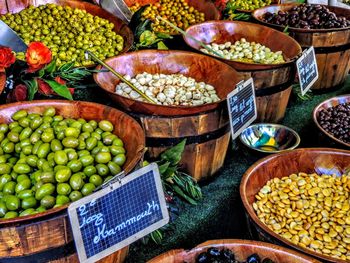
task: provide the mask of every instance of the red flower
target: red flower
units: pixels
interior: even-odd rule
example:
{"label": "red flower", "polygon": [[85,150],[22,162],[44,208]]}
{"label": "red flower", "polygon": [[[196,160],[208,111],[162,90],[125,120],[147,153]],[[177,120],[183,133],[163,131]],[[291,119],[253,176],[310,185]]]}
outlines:
{"label": "red flower", "polygon": [[[41,79],[38,78],[37,80],[38,86],[38,92],[46,96],[53,95],[57,95],[57,94],[46,82]],[[62,85],[65,85],[66,83],[66,81],[59,77],[56,77],[54,80],[58,83]],[[74,93],[74,88],[68,88],[71,94],[73,95]]]}
{"label": "red flower", "polygon": [[29,66],[28,72],[32,73],[37,71],[44,67],[47,64],[51,62],[52,58],[52,54],[51,52],[43,43],[39,42],[33,42],[29,44],[26,54],[26,60]]}
{"label": "red flower", "polygon": [[8,103],[20,101],[25,101],[27,98],[27,87],[23,84],[19,84],[8,94],[6,102]]}
{"label": "red flower", "polygon": [[62,79],[61,77],[57,76],[57,78],[56,76],[54,80],[58,83],[62,85],[65,85],[66,84],[66,80]]}
{"label": "red flower", "polygon": [[[67,81],[58,76],[54,79],[57,83],[58,83],[62,85],[65,85]],[[68,88],[71,94],[74,95],[75,89],[73,88]]]}
{"label": "red flower", "polygon": [[4,72],[5,70],[5,68],[7,68],[13,64],[16,60],[15,54],[12,52],[11,48],[5,47],[1,47],[0,45],[0,72]]}
{"label": "red flower", "polygon": [[38,86],[38,92],[46,96],[52,95],[56,94],[55,93],[49,85],[44,81],[38,78],[37,80]]}

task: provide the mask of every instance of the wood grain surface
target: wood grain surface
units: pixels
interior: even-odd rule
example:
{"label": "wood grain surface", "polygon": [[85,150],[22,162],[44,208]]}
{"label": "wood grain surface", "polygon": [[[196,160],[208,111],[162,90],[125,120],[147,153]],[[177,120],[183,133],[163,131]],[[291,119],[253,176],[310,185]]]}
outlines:
{"label": "wood grain surface", "polygon": [[43,5],[49,3],[53,3],[58,5],[67,6],[74,8],[82,9],[95,16],[99,16],[100,17],[108,20],[114,24],[114,31],[119,34],[124,38],[124,47],[121,53],[127,52],[131,47],[133,43],[134,39],[133,34],[130,28],[121,20],[112,14],[98,6],[90,3],[80,1],[58,0],[0,0],[0,14],[13,13],[17,13],[26,8],[30,5],[37,6]]}
{"label": "wood grain surface", "polygon": [[350,166],[350,151],[324,148],[308,148],[306,149],[298,149],[278,154],[272,155],[262,159],[254,164],[245,172],[240,185],[240,195],[248,217],[258,228],[262,232],[262,236],[266,236],[271,242],[282,243],[282,244],[319,259],[320,261],[324,262],[345,263],[346,261],[327,256],[308,250],[296,245],[275,233],[262,223],[253,209],[252,205],[255,200],[255,196],[268,181],[274,178],[280,178],[299,172],[325,174],[334,174],[340,177]]}
{"label": "wood grain surface", "polygon": [[[312,88],[315,90],[322,90],[332,88],[340,85],[345,82],[347,76],[350,69],[350,50],[349,46],[350,42],[350,27],[345,28],[323,29],[304,29],[289,27],[290,36],[294,38],[303,48],[307,48],[311,46],[315,47],[316,58],[318,66],[319,78]],[[276,28],[280,30],[284,30],[284,26],[280,26],[264,22],[262,18],[265,13],[268,12],[275,13],[281,10],[285,11],[290,9],[297,4],[284,4],[280,5],[274,5],[256,10],[253,14],[254,18],[261,23]],[[338,16],[343,16],[350,20],[350,9],[346,9],[338,7],[326,6]],[[328,49],[334,47],[333,51]]]}
{"label": "wood grain surface", "polygon": [[[9,257],[23,256],[30,255],[66,245],[72,242],[72,235],[66,210],[67,205],[58,208],[49,210],[46,212],[35,215],[6,220],[0,220],[0,258]],[[108,120],[115,125],[114,133],[123,140],[127,158],[126,163],[123,168],[124,171],[129,172],[141,161],[144,153],[145,141],[145,136],[141,127],[136,121],[126,114],[113,108],[94,103],[74,101],[44,100],[39,101],[24,102],[2,105],[0,107],[0,123],[9,123],[13,114],[18,110],[25,109],[32,113],[41,113],[49,106],[55,107],[57,114],[67,117],[74,118],[83,118],[87,120]],[[122,262],[127,252],[127,247],[109,258],[111,261],[104,262]],[[75,254],[75,259],[71,261],[66,261],[66,257],[54,262],[78,262]],[[115,256],[118,260],[114,261]]]}
{"label": "wood grain surface", "polygon": [[272,244],[255,241],[229,239],[223,240],[214,240],[208,241],[199,245],[195,248],[189,251],[186,251],[181,249],[169,251],[150,260],[148,263],[195,263],[197,257],[200,253],[205,252],[211,247],[215,247],[219,249],[230,249],[235,255],[237,260],[241,262],[245,262],[248,256],[257,253],[262,259],[269,258],[276,263],[320,263],[320,262],[312,258],[296,252],[292,250],[277,246]]}
{"label": "wood grain surface", "polygon": [[343,95],[339,96],[328,99],[317,105],[313,111],[313,120],[316,125],[322,133],[323,133],[336,142],[345,146],[350,147],[350,144],[340,140],[332,135],[324,129],[323,129],[318,120],[319,120],[319,116],[321,111],[324,110],[334,107],[340,104],[350,103],[350,95]]}

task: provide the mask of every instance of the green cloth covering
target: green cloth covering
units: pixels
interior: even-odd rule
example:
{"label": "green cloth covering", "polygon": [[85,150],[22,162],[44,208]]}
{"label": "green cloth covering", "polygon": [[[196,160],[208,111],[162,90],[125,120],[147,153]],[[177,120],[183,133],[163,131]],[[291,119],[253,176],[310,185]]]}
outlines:
{"label": "green cloth covering", "polygon": [[[239,185],[242,176],[249,166],[263,156],[254,156],[241,145],[235,142],[230,146],[224,166],[210,182],[205,182],[202,186],[204,198],[197,206],[193,206],[186,204],[181,204],[180,216],[175,220],[173,232],[165,233],[162,245],[156,245],[152,242],[145,245],[138,242],[131,245],[127,262],[144,262],[160,254],[172,249],[181,248],[189,249],[207,240],[231,238],[242,239],[248,239],[249,237],[244,211],[239,195]],[[319,136],[319,132],[312,119],[312,112],[315,106],[327,99],[342,94],[350,94],[350,76],[342,89],[320,95],[314,95],[312,99],[307,101],[302,101],[293,93],[285,117],[282,123],[298,132],[301,138],[301,142],[300,147],[328,147],[341,148],[341,146],[334,144],[323,136]],[[103,104],[104,99],[98,98],[97,101]],[[94,95],[99,92],[94,91]]]}

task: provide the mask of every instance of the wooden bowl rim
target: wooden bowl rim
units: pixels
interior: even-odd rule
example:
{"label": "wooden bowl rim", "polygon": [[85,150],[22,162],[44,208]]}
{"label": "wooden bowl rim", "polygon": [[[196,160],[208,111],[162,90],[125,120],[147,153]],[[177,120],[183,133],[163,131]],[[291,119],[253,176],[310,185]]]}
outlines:
{"label": "wooden bowl rim", "polygon": [[[252,63],[237,61],[219,57],[212,54],[202,52],[202,51],[194,47],[188,43],[188,38],[183,35],[183,38],[185,42],[189,47],[193,48],[201,53],[211,57],[225,61],[225,63],[234,63],[238,65],[242,65],[255,67],[259,67],[258,71],[260,70],[283,67],[293,63],[300,57],[302,53],[302,49],[300,45],[296,40],[289,36],[285,35],[291,42],[295,44],[298,49],[298,55],[295,56],[282,63],[274,64],[266,64]],[[267,29],[275,32],[278,34],[283,34],[283,33],[273,28],[267,26],[249,22],[239,21],[220,20],[220,21],[215,20],[212,20],[193,25],[187,28],[186,33],[189,33],[190,29],[202,26],[206,24],[213,24],[215,27],[219,24],[237,24],[242,26],[247,25],[259,28],[263,27]]]}
{"label": "wooden bowl rim", "polygon": [[[240,141],[247,147],[252,150],[259,151],[257,152],[272,154],[279,153],[287,151],[292,150],[298,147],[301,141],[301,139],[299,135],[296,131],[292,129],[287,126],[281,124],[269,123],[256,123],[249,126],[245,129],[242,132],[239,137]],[[281,128],[283,128],[287,130],[293,134],[296,140],[295,144],[290,147],[286,149],[273,151],[267,151],[256,148],[254,148],[249,145],[242,139],[242,135],[245,130],[252,127],[259,126],[261,125],[274,126]]]}
{"label": "wooden bowl rim", "polygon": [[[264,15],[266,12],[266,8],[274,6],[279,7],[279,6],[284,7],[290,7],[288,10],[294,6],[303,5],[299,3],[287,3],[285,4],[277,4],[269,5],[269,6],[257,9],[252,13],[253,18],[260,22],[261,23],[270,26],[277,27],[283,29],[286,27],[284,26],[266,22],[259,16],[256,14],[262,10]],[[321,29],[304,29],[293,27],[288,27],[288,30],[293,32],[314,33],[323,33],[337,31],[345,31],[350,29],[350,25],[349,27],[341,28]],[[348,10],[345,8],[332,6],[332,8],[335,8],[335,10]],[[319,5],[329,7],[328,5],[324,5],[318,4]],[[313,5],[315,4],[310,4]]]}
{"label": "wooden bowl rim", "polygon": [[270,250],[275,250],[274,253],[288,254],[292,257],[295,257],[295,261],[298,258],[314,263],[321,263],[318,260],[294,250],[273,244],[265,242],[251,240],[235,239],[219,239],[215,240],[209,240],[202,243],[193,248],[188,250],[182,249],[176,249],[168,251],[157,256],[151,259],[149,263],[159,260],[163,256],[169,253],[174,254],[185,254],[195,252],[198,250],[213,247],[225,248],[228,245],[232,245],[244,247],[249,247],[253,246],[259,250],[263,248]]}
{"label": "wooden bowl rim", "polygon": [[[317,117],[321,110],[321,108],[325,108],[325,105],[330,102],[335,101],[339,101],[337,100],[344,98],[348,98],[350,101],[350,94],[345,94],[343,95],[342,95],[330,98],[320,103],[314,108],[313,113],[313,120],[316,125],[319,129],[321,131],[330,138],[335,141],[339,143],[348,147],[350,147],[350,143],[347,143],[335,137],[325,130],[319,123]],[[331,108],[332,107],[327,107],[327,109]],[[339,105],[339,104],[340,103],[336,104]]]}
{"label": "wooden bowl rim", "polygon": [[[99,73],[94,73],[93,77],[97,85],[109,94],[117,96],[127,100],[141,104],[156,106],[160,108],[167,109],[175,109],[190,110],[195,108],[199,110],[202,108],[210,107],[211,106],[215,108],[220,104],[226,101],[226,97],[224,98],[220,98],[220,100],[216,102],[209,103],[196,106],[171,105],[163,105],[153,104],[148,102],[144,102],[125,97],[114,92],[109,91],[106,89],[98,82],[97,77]],[[183,56],[192,56],[208,57],[204,55],[188,51],[176,50],[159,50],[151,49],[149,50],[140,50],[119,55],[105,60],[108,65],[109,60],[114,60],[120,58],[124,56],[134,56],[134,54],[144,53],[148,53],[153,56],[153,55],[158,53],[175,55],[177,54]],[[236,70],[225,63],[219,60],[214,58],[209,58],[216,60],[217,63],[221,63],[225,65],[231,67],[232,71],[239,75]],[[101,70],[103,66],[99,65],[96,69]],[[146,69],[145,67],[145,72],[147,72]]]}
{"label": "wooden bowl rim", "polygon": [[[102,106],[109,111],[116,111],[120,113],[129,119],[133,121],[136,125],[142,132],[144,134],[143,130],[139,123],[129,115],[115,108],[97,103],[85,101],[80,101],[58,100],[32,100],[34,101],[19,102],[11,103],[0,105],[0,110],[5,109],[11,107],[15,107],[18,105],[29,104],[43,104],[48,102],[53,104],[57,103],[62,104],[60,103],[75,104],[81,104],[79,103],[88,104],[85,106],[93,105],[97,105]],[[72,202],[59,207],[50,209],[44,212],[41,212],[37,214],[19,217],[11,219],[0,219],[0,227],[5,225],[12,224],[21,223],[29,221],[37,220],[54,214],[58,214],[61,212],[67,215],[67,208]],[[136,167],[137,163],[142,159],[143,151],[142,152],[138,152],[133,156],[133,159],[129,166]],[[145,136],[144,135],[142,139],[141,137],[143,148],[145,148]],[[130,173],[133,168],[131,168],[130,171],[126,171],[126,174]]]}
{"label": "wooden bowl rim", "polygon": [[246,192],[247,182],[251,175],[257,168],[266,163],[274,159],[285,155],[286,156],[293,152],[306,152],[304,151],[313,152],[317,152],[325,154],[330,153],[334,153],[345,154],[350,156],[350,151],[332,148],[300,148],[276,154],[270,155],[266,157],[259,160],[249,167],[247,171],[243,175],[240,185],[240,193],[241,199],[245,209],[252,221],[271,236],[287,245],[288,246],[293,248],[300,252],[311,255],[319,260],[321,259],[336,263],[345,263],[349,261],[347,261],[324,255],[320,253],[317,253],[311,250],[302,248],[301,246],[296,245],[290,241],[270,230],[257,216],[254,210],[247,200],[247,196]]}

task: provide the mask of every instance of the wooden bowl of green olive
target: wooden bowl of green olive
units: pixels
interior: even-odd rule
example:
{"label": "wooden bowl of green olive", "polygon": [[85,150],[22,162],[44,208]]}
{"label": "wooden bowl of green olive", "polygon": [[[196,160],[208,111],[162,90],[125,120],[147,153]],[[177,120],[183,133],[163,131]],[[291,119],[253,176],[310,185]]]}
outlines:
{"label": "wooden bowl of green olive", "polygon": [[68,62],[74,61],[76,66],[90,66],[95,65],[95,62],[85,59],[84,49],[88,49],[96,54],[102,60],[128,51],[133,43],[133,34],[129,27],[117,17],[96,5],[84,2],[63,0],[36,1],[32,0],[19,1],[5,0],[6,4],[0,7],[0,19],[10,26],[15,31],[16,31],[26,44],[35,41],[40,41],[49,47],[59,66]]}
{"label": "wooden bowl of green olive", "polygon": [[211,0],[141,0],[126,0],[125,2],[134,13],[143,6],[148,5],[142,13],[142,18],[151,20],[153,22],[152,27],[154,31],[166,33],[172,35],[179,35],[181,34],[171,27],[156,19],[158,15],[169,20],[171,22],[183,30],[187,29],[189,26],[206,21],[213,20],[219,20],[221,16],[219,11]]}
{"label": "wooden bowl of green olive", "polygon": [[349,202],[350,186],[350,151],[326,148],[307,148],[288,151],[264,158],[252,165],[243,176],[240,187],[240,194],[247,216],[250,229],[253,237],[267,242],[290,247],[324,262],[342,263],[349,262],[350,240],[350,207]]}
{"label": "wooden bowl of green olive", "polygon": [[[115,109],[102,105],[88,102],[51,100],[14,103],[0,106],[0,218],[0,225],[5,222],[17,216],[16,222],[22,221],[31,216],[43,216],[64,210],[69,203],[89,194],[110,176],[116,175],[123,170],[127,173],[133,170],[142,158],[145,145],[145,135],[140,125],[133,119],[127,115]],[[7,200],[10,195],[12,201]]]}

